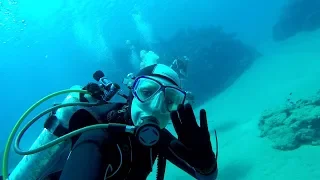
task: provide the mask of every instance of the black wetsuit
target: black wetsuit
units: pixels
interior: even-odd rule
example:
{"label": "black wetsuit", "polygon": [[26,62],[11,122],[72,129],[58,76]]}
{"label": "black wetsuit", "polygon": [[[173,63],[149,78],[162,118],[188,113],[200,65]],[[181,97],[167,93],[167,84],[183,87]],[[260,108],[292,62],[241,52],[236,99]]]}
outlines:
{"label": "black wetsuit", "polygon": [[[62,171],[55,172],[46,177],[46,180],[102,180],[106,179],[117,180],[145,180],[151,171],[156,158],[158,158],[157,179],[164,179],[165,161],[168,160],[192,176],[197,179],[215,179],[217,175],[217,164],[215,160],[212,172],[206,175],[201,175],[192,167],[186,162],[176,155],[177,150],[170,148],[171,141],[178,141],[166,128],[161,131],[160,141],[154,147],[150,148],[141,145],[133,135],[122,133],[110,133],[101,129],[86,132],[81,135],[72,139],[73,143],[73,147],[69,157]],[[111,104],[107,109],[106,114],[102,115],[99,120],[95,119],[89,112],[83,109],[79,110],[71,117],[69,125],[69,132],[83,127],[99,123],[119,123],[133,125],[126,112],[118,113],[118,110],[122,108],[125,104],[117,103],[119,104]],[[3,178],[0,175],[0,180]]]}
{"label": "black wetsuit", "polygon": [[[151,148],[141,145],[133,135],[125,133],[110,133],[101,129],[85,132],[76,141],[71,152],[68,160],[66,163],[61,175],[60,180],[98,180],[107,178],[120,180],[124,179],[131,180],[143,180],[147,178],[157,157],[161,159],[159,166],[159,180],[163,175],[161,173],[166,158],[168,160],[192,176],[198,178],[194,169],[176,155],[174,150],[170,148],[170,141],[178,140],[166,129],[161,130],[160,140],[156,145]],[[127,113],[128,112],[117,112],[125,105],[120,103],[111,105],[109,111],[100,118],[100,124],[102,120],[106,123],[119,123],[132,125],[132,122]],[[86,123],[79,123],[88,125],[86,122],[93,122],[93,117],[85,110],[80,110],[74,114],[70,121],[71,125],[77,123],[78,127],[74,127],[74,129],[82,128],[81,127],[78,122],[84,122]],[[209,179],[213,179],[211,175]]]}
{"label": "black wetsuit", "polygon": [[[213,168],[212,172],[206,175],[201,175],[192,167],[186,162],[176,155],[177,150],[170,148],[170,142],[178,140],[166,129],[161,130],[160,140],[156,145],[151,148],[141,145],[133,135],[125,133],[110,133],[102,129],[99,129],[86,132],[79,136],[72,139],[73,143],[73,148],[65,165],[63,170],[50,174],[45,180],[102,180],[106,179],[117,180],[145,180],[151,171],[156,158],[158,158],[157,179],[164,179],[165,163],[168,160],[192,176],[197,179],[215,179],[217,175],[217,165],[216,161],[212,164]],[[119,123],[133,125],[129,117],[127,112],[118,112],[125,104],[111,104],[107,110],[106,114],[102,115],[99,120],[95,119],[88,111],[83,109],[79,110],[71,117],[69,127],[71,131],[90,125],[100,123]],[[190,154],[191,157],[198,157]]]}

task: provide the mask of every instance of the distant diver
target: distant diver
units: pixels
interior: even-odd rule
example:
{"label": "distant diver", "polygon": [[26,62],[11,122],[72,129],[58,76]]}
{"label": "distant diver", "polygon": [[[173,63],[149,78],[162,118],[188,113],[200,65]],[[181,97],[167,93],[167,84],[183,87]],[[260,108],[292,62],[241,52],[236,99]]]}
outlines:
{"label": "distant diver", "polygon": [[187,70],[189,62],[189,58],[186,56],[181,57],[183,58],[178,58],[174,59],[174,60],[171,65],[170,67],[177,72],[180,78],[182,79],[186,79],[188,77]]}

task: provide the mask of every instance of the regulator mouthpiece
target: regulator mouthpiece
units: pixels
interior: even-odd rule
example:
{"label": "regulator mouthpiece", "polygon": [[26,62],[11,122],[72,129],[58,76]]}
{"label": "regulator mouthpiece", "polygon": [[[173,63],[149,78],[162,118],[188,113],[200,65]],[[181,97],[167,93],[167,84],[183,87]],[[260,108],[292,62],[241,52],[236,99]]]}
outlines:
{"label": "regulator mouthpiece", "polygon": [[135,134],[140,143],[145,146],[149,147],[153,146],[158,143],[158,142],[160,138],[160,129],[158,120],[154,117],[152,116],[142,117],[142,122],[136,129]]}

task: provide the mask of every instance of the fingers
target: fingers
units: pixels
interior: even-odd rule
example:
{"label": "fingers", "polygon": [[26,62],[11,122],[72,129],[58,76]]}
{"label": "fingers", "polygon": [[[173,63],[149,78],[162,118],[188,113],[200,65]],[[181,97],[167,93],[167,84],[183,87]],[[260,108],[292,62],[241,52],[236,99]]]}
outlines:
{"label": "fingers", "polygon": [[[180,132],[181,132],[182,127],[189,128],[198,127],[197,123],[196,118],[193,111],[192,107],[189,103],[185,105],[180,104],[177,109],[178,110],[171,113],[171,118],[174,125],[174,127],[177,133]],[[205,127],[207,127],[207,125],[205,112],[204,110]]]}
{"label": "fingers", "polygon": [[178,110],[179,117],[181,121],[182,125],[182,126],[187,127],[190,125],[190,122],[188,114],[187,115],[185,106],[187,105],[180,104],[178,107],[177,112]]}
{"label": "fingers", "polygon": [[189,103],[185,105],[184,108],[184,113],[186,117],[183,121],[182,123],[184,123],[184,122],[192,127],[198,126],[197,123],[196,118],[193,111],[191,104],[190,105]]}
{"label": "fingers", "polygon": [[210,134],[209,132],[207,119],[206,112],[204,109],[201,109],[200,112],[200,127],[205,136],[210,139]]}
{"label": "fingers", "polygon": [[201,109],[200,112],[200,127],[204,130],[208,130],[208,126],[207,121],[206,111],[203,109]]}
{"label": "fingers", "polygon": [[181,128],[181,123],[179,118],[178,113],[177,111],[172,111],[174,112],[170,112],[172,113],[170,114],[173,125],[175,130],[178,135],[179,135],[180,132],[181,134],[182,129],[181,131],[182,126]]}
{"label": "fingers", "polygon": [[177,111],[180,119],[182,124],[183,122],[184,124],[184,120],[186,119],[185,109],[184,111],[184,106],[185,105],[181,104],[179,105],[178,106]]}

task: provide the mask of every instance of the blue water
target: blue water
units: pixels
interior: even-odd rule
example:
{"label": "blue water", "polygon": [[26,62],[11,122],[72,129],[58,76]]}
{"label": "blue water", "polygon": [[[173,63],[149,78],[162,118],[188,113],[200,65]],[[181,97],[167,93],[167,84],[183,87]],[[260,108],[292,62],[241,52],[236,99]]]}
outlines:
{"label": "blue water", "polygon": [[[83,85],[92,80],[92,73],[98,69],[103,70],[114,81],[120,83],[127,72],[122,69],[133,71],[132,67],[122,67],[113,60],[112,47],[123,46],[127,40],[139,39],[147,44],[155,42],[159,38],[169,38],[180,29],[187,27],[195,28],[206,27],[211,25],[220,26],[227,32],[235,32],[240,40],[254,47],[260,47],[266,42],[272,41],[272,27],[279,17],[281,8],[286,1],[282,0],[259,1],[253,0],[202,0],[194,1],[188,0],[164,1],[147,0],[97,0],[93,1],[83,0],[50,0],[46,1],[36,0],[2,0],[0,4],[0,89],[2,104],[0,110],[1,131],[0,136],[0,149],[3,149],[8,136],[16,121],[27,108],[39,99],[48,94],[59,90],[66,89],[76,84]],[[43,121],[34,125],[23,140],[22,147],[27,148],[43,127]],[[62,97],[48,102],[39,108],[38,112],[56,102],[62,101]],[[12,155],[11,168],[17,161],[17,157]]]}

